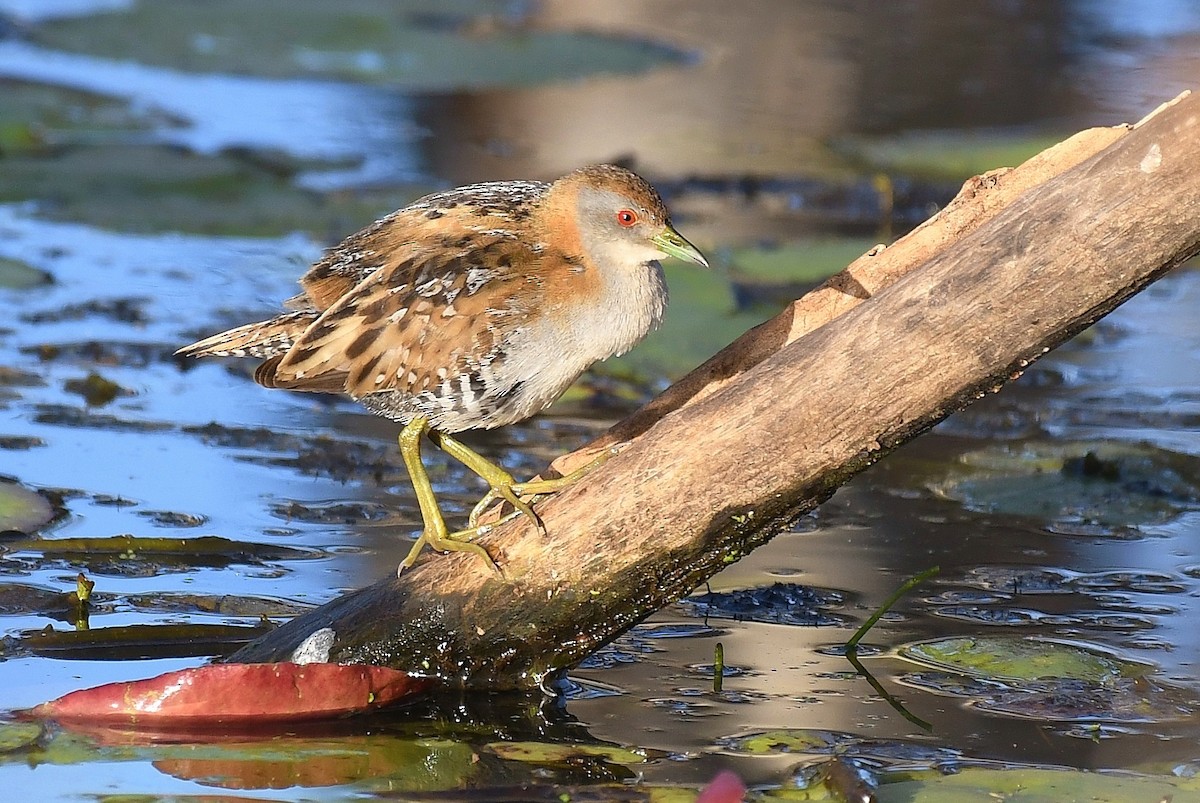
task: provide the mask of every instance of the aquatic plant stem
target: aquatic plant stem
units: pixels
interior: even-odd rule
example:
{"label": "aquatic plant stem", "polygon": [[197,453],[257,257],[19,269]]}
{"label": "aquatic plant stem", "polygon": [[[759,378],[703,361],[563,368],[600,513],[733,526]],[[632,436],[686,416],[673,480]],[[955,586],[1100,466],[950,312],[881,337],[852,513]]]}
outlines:
{"label": "aquatic plant stem", "polygon": [[855,632],[845,645],[846,653],[856,653],[858,644],[866,634],[893,605],[914,588],[940,572],[940,567],[935,566],[921,572],[905,581],[900,587],[893,592]]}

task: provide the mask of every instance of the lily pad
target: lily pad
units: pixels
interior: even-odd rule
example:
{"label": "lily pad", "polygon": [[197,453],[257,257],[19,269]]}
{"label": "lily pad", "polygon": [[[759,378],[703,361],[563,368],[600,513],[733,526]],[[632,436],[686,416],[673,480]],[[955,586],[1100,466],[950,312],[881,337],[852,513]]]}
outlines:
{"label": "lily pad", "polygon": [[[468,744],[448,740],[424,738],[398,738],[385,732],[325,739],[285,737],[270,731],[267,738],[232,740],[227,734],[228,727],[189,734],[189,738],[209,745],[186,744],[174,749],[164,744],[153,762],[154,769],[173,777],[190,780],[206,787],[239,790],[231,799],[245,800],[245,789],[289,790],[291,799],[322,797],[329,787],[356,783],[359,796],[364,785],[386,790],[381,797],[395,797],[400,791],[439,791],[475,787],[472,778],[479,772],[478,756]],[[297,791],[304,788],[317,788],[315,796]],[[128,740],[145,739],[144,732],[130,735]],[[262,731],[251,726],[237,730]]]}
{"label": "lily pad", "polygon": [[834,144],[833,149],[844,157],[859,161],[874,169],[928,179],[962,180],[1001,167],[1014,167],[1062,140],[1063,136],[1022,131],[957,131],[914,131],[886,138],[846,137]]}
{"label": "lily pad", "polygon": [[973,710],[1007,717],[1046,722],[1093,724],[1114,723],[1161,723],[1191,719],[1200,707],[1194,695],[1182,689],[1140,678],[1117,678],[1100,682],[1067,678],[1052,678],[1041,680],[976,678],[957,672],[930,670],[904,674],[900,679],[904,684],[943,696],[959,697],[968,702]]}
{"label": "lily pad", "polygon": [[1080,771],[1025,768],[1005,770],[967,767],[957,773],[882,784],[877,793],[879,803],[959,803],[969,801],[1019,800],[1023,803],[1060,803],[1064,801],[1091,801],[1095,803],[1127,803],[1131,801],[1200,801],[1200,778],[1154,777],[1092,773]]}
{"label": "lily pad", "polygon": [[788,730],[771,730],[720,740],[719,745],[732,752],[758,755],[778,753],[826,753],[837,740],[834,735],[827,732],[795,729]]}
{"label": "lily pad", "polygon": [[56,589],[14,582],[0,583],[0,615],[33,614],[61,617],[71,613],[72,605],[66,594]]}
{"label": "lily pad", "polygon": [[0,257],[0,288],[22,290],[52,284],[54,279],[51,274],[43,270],[31,266],[21,261],[13,259]]}
{"label": "lily pad", "polygon": [[148,658],[195,657],[227,654],[275,628],[270,622],[255,626],[204,624],[132,625],[60,632],[51,628],[22,635],[21,645],[35,654],[75,660],[132,660]]}
{"label": "lily pad", "polygon": [[626,748],[614,745],[608,745],[577,743],[529,742],[506,741],[488,744],[487,749],[504,759],[542,765],[551,765],[585,761],[602,761],[610,763],[631,765],[644,763],[648,760],[645,751]]}
{"label": "lily pad", "polygon": [[384,667],[356,665],[275,663],[271,664],[218,664],[172,672],[144,680],[113,683],[78,691],[35,707],[32,715],[61,722],[132,724],[182,729],[219,725],[279,723],[333,718],[384,707],[422,694],[433,681]]}
{"label": "lily pad", "polygon": [[13,550],[32,550],[50,554],[115,554],[132,558],[142,555],[188,555],[200,557],[215,557],[231,559],[273,560],[317,557],[316,551],[277,545],[235,541],[218,536],[203,536],[195,538],[146,538],[129,535],[92,538],[80,537],[14,542],[9,546]]}
{"label": "lily pad", "polygon": [[144,132],[156,126],[175,125],[180,123],[149,108],[135,110],[123,99],[113,98],[76,89],[0,77],[0,90],[5,100],[0,106],[0,154],[10,159],[19,155],[52,155],[57,149],[74,144],[95,144]]}
{"label": "lily pad", "polygon": [[305,76],[377,83],[425,92],[501,86],[522,86],[575,79],[599,73],[633,74],[659,65],[681,62],[686,54],[665,45],[606,34],[534,28],[512,7],[476,0],[409,2],[400,7],[387,0],[345,0],[334,5],[316,0],[261,0],[250,5],[237,0],[212,0],[202,3],[180,2],[141,3],[117,12],[49,21],[36,31],[35,39],[51,48],[198,72],[238,73],[278,78]]}
{"label": "lily pad", "polygon": [[998,637],[981,637],[967,636],[920,642],[900,648],[900,655],[912,661],[964,673],[971,676],[998,679],[1035,680],[1049,678],[1063,678],[1101,683],[1144,676],[1151,669],[1147,665],[1126,660],[1074,644],[1044,640]]}
{"label": "lily pad", "polygon": [[4,721],[0,723],[0,755],[5,755],[22,752],[37,746],[42,739],[44,734],[43,728],[38,723]]}
{"label": "lily pad", "polygon": [[228,594],[205,595],[180,592],[160,592],[158,593],[133,594],[122,597],[120,602],[134,610],[150,613],[164,613],[213,614],[225,617],[270,617],[282,619],[289,619],[311,608],[312,604],[305,604],[291,600]]}
{"label": "lily pad", "polygon": [[54,516],[54,509],[48,500],[36,492],[15,483],[0,481],[0,530],[15,530],[27,533],[33,533],[40,527],[50,522]]}
{"label": "lily pad", "polygon": [[127,389],[95,372],[90,372],[87,376],[81,379],[71,379],[64,382],[64,391],[82,396],[89,407],[96,407],[107,405],[120,396],[130,396],[135,395],[134,391]]}
{"label": "lily pad", "polygon": [[[415,198],[426,188],[390,188],[326,196],[304,190],[240,152],[203,155],[164,145],[117,141],[91,146],[69,148],[51,158],[21,154],[4,160],[4,181],[0,183],[0,201],[38,201],[38,214],[54,219],[79,221],[112,230],[147,232],[170,230],[210,234],[274,236],[298,230],[328,235],[329,231],[347,228],[346,221],[369,222]],[[155,170],[146,172],[144,165],[153,163]],[[325,165],[305,163],[314,168]]]}
{"label": "lily pad", "polygon": [[811,282],[818,282],[842,270],[879,243],[876,238],[809,238],[768,246],[735,249],[730,253],[729,264],[741,272],[772,279],[783,279]]}
{"label": "lily pad", "polygon": [[1084,526],[1087,535],[1120,534],[1121,528],[1169,521],[1185,511],[1200,508],[1200,460],[1194,456],[1172,452],[1147,444],[1109,443],[1049,443],[1033,442],[1018,446],[1003,445],[965,454],[953,475],[933,484],[935,491],[972,509],[1036,518],[1050,524],[1049,530],[1070,532]]}

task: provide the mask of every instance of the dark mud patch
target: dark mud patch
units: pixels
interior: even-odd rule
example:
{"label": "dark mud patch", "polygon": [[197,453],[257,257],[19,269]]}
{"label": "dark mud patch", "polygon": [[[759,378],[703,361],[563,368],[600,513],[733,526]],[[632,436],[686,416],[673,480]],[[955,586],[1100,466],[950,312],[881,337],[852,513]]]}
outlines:
{"label": "dark mud patch", "polygon": [[766,623],[813,627],[846,626],[851,618],[832,612],[846,605],[846,596],[843,592],[784,583],[777,583],[770,586],[725,592],[711,592],[692,596],[680,601],[676,606],[693,616],[706,619],[728,619]]}

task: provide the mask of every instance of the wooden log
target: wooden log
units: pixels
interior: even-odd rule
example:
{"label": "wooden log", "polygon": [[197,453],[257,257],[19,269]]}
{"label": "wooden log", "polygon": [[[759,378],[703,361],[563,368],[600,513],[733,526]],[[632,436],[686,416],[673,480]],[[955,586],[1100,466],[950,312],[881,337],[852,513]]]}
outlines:
{"label": "wooden log", "polygon": [[617,455],[566,491],[537,505],[550,534],[542,538],[521,518],[503,525],[481,540],[506,571],[501,581],[469,555],[425,556],[412,570],[339,598],[278,628],[232,656],[237,661],[286,660],[318,631],[327,661],[372,663],[429,673],[470,686],[529,687],[576,662],[773,536],[786,522],[818,505],[839,486],[887,452],[1015,377],[1034,361],[1200,249],[1200,98],[1185,95],[1134,126],[1092,130],[1051,149],[1016,170],[994,172],[971,181],[951,206],[890,248],[874,251],[775,319],[753,330],[651,405],[615,427],[600,443],[628,441]]}

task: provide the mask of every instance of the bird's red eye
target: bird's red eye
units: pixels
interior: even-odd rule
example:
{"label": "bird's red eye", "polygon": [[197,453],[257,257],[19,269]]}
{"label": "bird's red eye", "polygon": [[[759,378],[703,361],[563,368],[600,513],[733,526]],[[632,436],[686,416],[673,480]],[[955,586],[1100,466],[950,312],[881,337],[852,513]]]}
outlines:
{"label": "bird's red eye", "polygon": [[629,209],[621,209],[616,215],[618,223],[624,227],[630,227],[634,225],[638,222],[638,217],[637,213]]}

